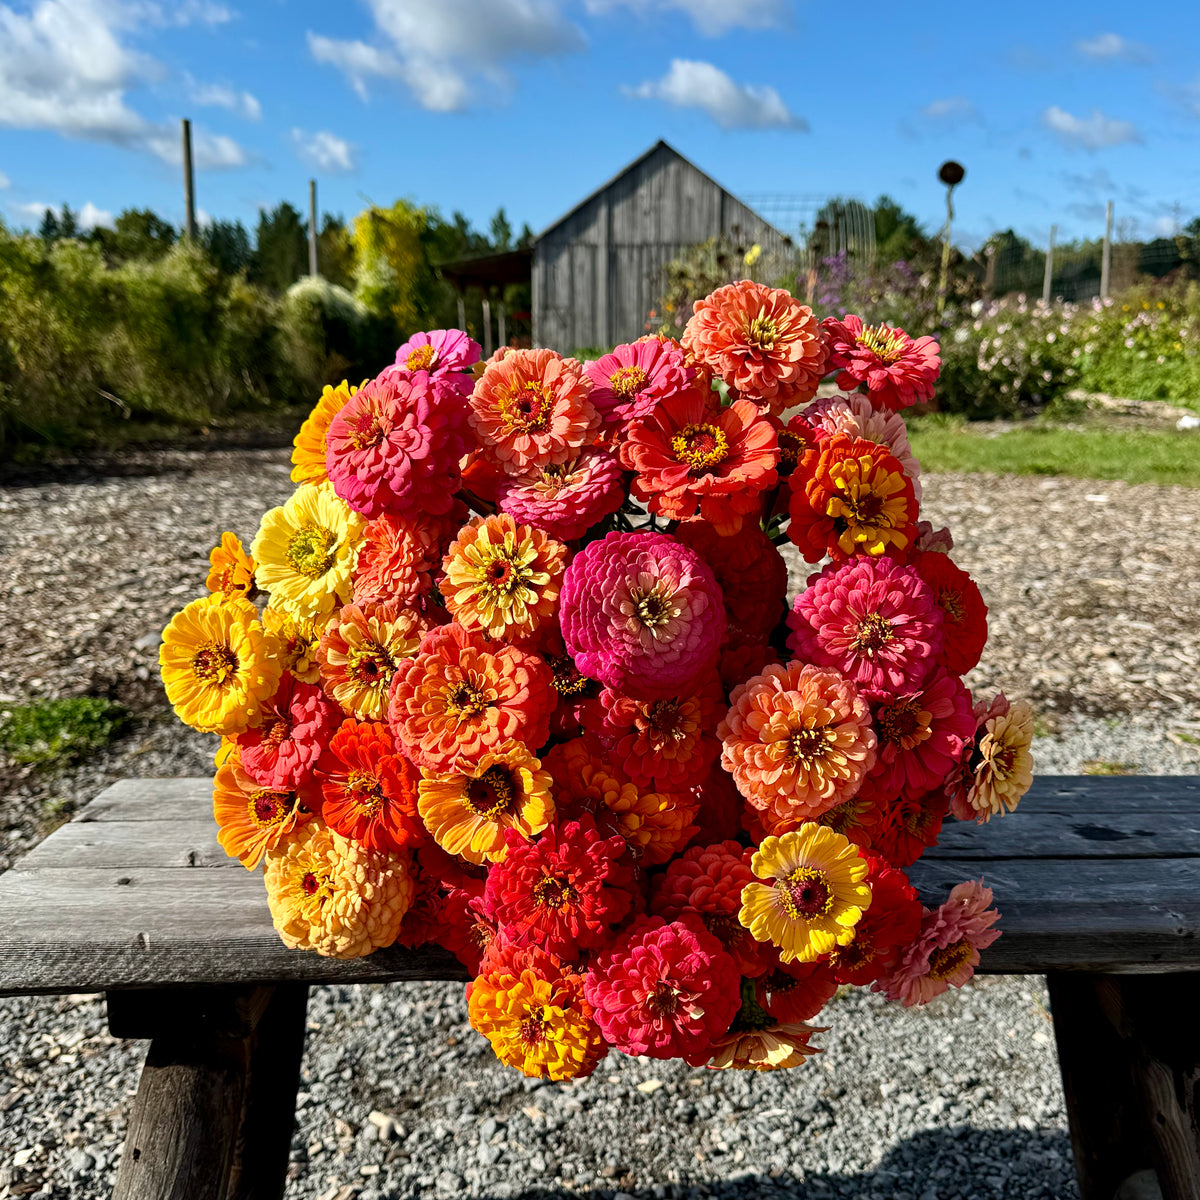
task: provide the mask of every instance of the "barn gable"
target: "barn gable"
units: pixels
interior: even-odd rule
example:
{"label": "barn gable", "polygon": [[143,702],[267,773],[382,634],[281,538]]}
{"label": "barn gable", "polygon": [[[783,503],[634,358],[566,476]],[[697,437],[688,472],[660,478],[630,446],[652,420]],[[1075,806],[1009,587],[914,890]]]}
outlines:
{"label": "barn gable", "polygon": [[581,347],[614,345],[641,335],[665,265],[684,248],[722,233],[763,244],[764,251],[780,248],[785,238],[781,234],[662,140],[543,232],[535,242],[532,272],[533,342],[568,354]]}

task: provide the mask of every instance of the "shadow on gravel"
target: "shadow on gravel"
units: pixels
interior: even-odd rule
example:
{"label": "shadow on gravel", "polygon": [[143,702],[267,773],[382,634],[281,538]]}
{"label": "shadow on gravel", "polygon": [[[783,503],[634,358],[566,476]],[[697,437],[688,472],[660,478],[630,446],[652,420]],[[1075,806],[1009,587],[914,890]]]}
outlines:
{"label": "shadow on gravel", "polygon": [[[714,1200],[821,1200],[825,1197],[852,1200],[1076,1200],[1079,1196],[1068,1135],[1062,1131],[978,1130],[962,1126],[922,1132],[892,1148],[874,1171],[858,1174],[837,1174],[815,1171],[785,1172],[778,1178],[749,1171],[721,1180],[692,1179],[623,1191],[617,1188],[567,1190],[536,1188],[505,1194],[509,1200],[555,1200],[584,1194],[595,1200],[698,1200],[705,1197]],[[473,1200],[499,1200],[495,1192],[481,1191]]]}

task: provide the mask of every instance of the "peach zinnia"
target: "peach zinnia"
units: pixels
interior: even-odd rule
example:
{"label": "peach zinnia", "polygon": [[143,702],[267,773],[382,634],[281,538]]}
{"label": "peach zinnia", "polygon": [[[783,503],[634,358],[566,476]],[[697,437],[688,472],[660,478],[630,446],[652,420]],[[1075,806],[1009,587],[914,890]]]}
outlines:
{"label": "peach zinnia", "polygon": [[682,343],[740,395],[776,413],[811,400],[824,373],[825,352],[816,318],[810,309],[797,301],[786,291],[743,280],[715,290],[710,296],[695,302],[694,311],[684,331]]}
{"label": "peach zinnia", "polygon": [[328,694],[347,712],[367,720],[382,720],[386,713],[390,686],[399,663],[415,655],[430,621],[414,611],[381,606],[364,607],[347,603],[323,633],[317,652],[323,681]]}

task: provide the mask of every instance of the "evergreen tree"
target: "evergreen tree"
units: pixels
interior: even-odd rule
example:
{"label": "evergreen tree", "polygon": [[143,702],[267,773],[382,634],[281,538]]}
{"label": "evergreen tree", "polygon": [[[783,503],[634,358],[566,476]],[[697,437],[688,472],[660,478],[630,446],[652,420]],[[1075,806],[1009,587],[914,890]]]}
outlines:
{"label": "evergreen tree", "polygon": [[39,228],[38,235],[44,242],[49,243],[56,241],[61,236],[58,218],[52,209],[46,207]]}
{"label": "evergreen tree", "polygon": [[223,274],[231,276],[249,268],[253,257],[249,235],[241,221],[216,220],[199,230],[199,241],[211,260]]}
{"label": "evergreen tree", "polygon": [[256,236],[256,247],[250,263],[250,276],[253,281],[274,292],[282,293],[307,272],[308,260],[306,228],[297,210],[285,200],[270,212],[260,210]]}
{"label": "evergreen tree", "polygon": [[127,209],[117,217],[111,229],[99,227],[92,232],[92,240],[100,245],[109,263],[118,264],[133,260],[156,261],[162,258],[176,241],[177,235],[175,228],[148,209]]}
{"label": "evergreen tree", "polygon": [[491,240],[493,249],[497,251],[506,251],[511,248],[512,238],[512,227],[507,218],[503,205],[491,219],[490,226]]}

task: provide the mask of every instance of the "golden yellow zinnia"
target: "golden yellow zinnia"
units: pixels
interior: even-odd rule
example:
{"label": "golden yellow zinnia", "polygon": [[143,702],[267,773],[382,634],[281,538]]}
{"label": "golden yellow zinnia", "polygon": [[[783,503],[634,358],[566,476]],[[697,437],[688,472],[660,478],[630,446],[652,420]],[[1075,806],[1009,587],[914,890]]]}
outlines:
{"label": "golden yellow zinnia", "polygon": [[255,723],[263,704],[276,693],[282,672],[273,637],[264,632],[254,605],[246,599],[230,599],[218,593],[190,602],[165,628],[159,657],[162,678],[167,695],[181,721],[202,732],[238,734]]}
{"label": "golden yellow zinnia", "polygon": [[278,652],[285,669],[302,682],[316,685],[320,678],[317,649],[322,633],[332,619],[332,614],[313,620],[301,620],[268,606],[264,610],[261,617],[264,628],[275,636],[278,646]]}
{"label": "golden yellow zinnia", "polygon": [[777,945],[782,962],[813,960],[853,940],[854,928],[870,904],[872,892],[865,880],[869,866],[848,839],[826,827],[810,822],[779,837],[765,837],[751,860],[751,871],[764,883],[749,883],[742,889],[739,919],[758,941]]}
{"label": "golden yellow zinnia", "polygon": [[263,517],[250,551],[257,563],[255,578],[259,587],[270,593],[271,606],[301,621],[323,617],[350,598],[352,587],[351,575],[365,522],[327,484],[302,484],[283,506],[271,509]]}
{"label": "golden yellow zinnia", "polygon": [[293,468],[290,476],[294,482],[320,484],[328,479],[326,468],[327,436],[332,421],[358,389],[343,380],[336,388],[326,385],[319,400],[295,437],[292,458]]}

